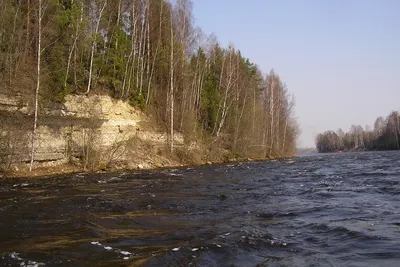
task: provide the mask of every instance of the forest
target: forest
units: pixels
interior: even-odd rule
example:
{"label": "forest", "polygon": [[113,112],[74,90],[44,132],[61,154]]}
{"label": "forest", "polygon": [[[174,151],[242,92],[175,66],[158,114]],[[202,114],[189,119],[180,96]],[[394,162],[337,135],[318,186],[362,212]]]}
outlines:
{"label": "forest", "polygon": [[363,127],[359,125],[352,125],[349,132],[345,133],[340,128],[337,132],[331,131],[327,131],[321,134],[316,137],[316,147],[319,152],[357,151],[374,150],[400,150],[400,117],[398,111],[392,111],[386,118],[380,117],[377,118],[374,124],[374,128],[372,129],[367,125],[364,130]]}
{"label": "forest", "polygon": [[293,111],[295,101],[284,82],[274,70],[265,75],[257,65],[244,56],[233,44],[226,47],[220,46],[215,35],[207,35],[194,25],[193,4],[190,0],[163,1],[157,0],[11,0],[0,2],[0,94],[20,94],[34,107],[32,115],[32,129],[34,137],[37,121],[44,109],[63,103],[65,97],[70,94],[106,94],[116,99],[124,100],[153,117],[169,136],[168,149],[174,150],[173,137],[176,132],[182,133],[186,141],[198,140],[212,148],[228,150],[232,155],[245,157],[256,156],[260,157],[294,155],[296,146],[296,140],[299,130]]}

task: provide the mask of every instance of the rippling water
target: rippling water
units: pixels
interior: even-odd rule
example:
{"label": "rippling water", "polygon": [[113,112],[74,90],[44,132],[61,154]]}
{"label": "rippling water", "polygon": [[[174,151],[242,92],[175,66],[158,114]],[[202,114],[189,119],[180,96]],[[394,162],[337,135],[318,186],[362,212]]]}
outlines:
{"label": "rippling water", "polygon": [[125,266],[350,266],[400,266],[400,152],[370,152],[365,153],[347,153],[309,156],[286,160],[209,166],[128,173],[102,174],[81,174],[39,179],[11,179],[0,181],[0,263],[6,266]]}

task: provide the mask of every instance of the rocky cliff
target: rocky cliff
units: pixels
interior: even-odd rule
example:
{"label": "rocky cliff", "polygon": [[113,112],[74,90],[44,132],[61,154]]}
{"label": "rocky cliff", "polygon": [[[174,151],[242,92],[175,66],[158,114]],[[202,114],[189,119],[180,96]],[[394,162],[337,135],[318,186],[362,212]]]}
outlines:
{"label": "rocky cliff", "polygon": [[[127,103],[119,100],[115,100],[107,96],[96,95],[92,96],[74,95],[69,95],[65,100],[64,104],[51,108],[43,109],[39,118],[39,124],[37,132],[36,152],[34,157],[36,166],[52,163],[72,163],[77,164],[86,169],[105,169],[113,165],[118,165],[130,168],[139,167],[148,168],[166,165],[176,165],[180,161],[166,155],[167,134],[155,127],[150,118],[140,111],[134,108]],[[32,111],[28,104],[23,101],[23,97],[17,95],[9,96],[0,94],[0,109],[1,117],[0,126],[1,134],[0,143],[2,150],[0,157],[4,169],[15,166],[23,162],[27,162],[30,157],[30,141],[33,118]],[[174,140],[177,147],[183,149],[183,138],[181,134],[176,134]]]}

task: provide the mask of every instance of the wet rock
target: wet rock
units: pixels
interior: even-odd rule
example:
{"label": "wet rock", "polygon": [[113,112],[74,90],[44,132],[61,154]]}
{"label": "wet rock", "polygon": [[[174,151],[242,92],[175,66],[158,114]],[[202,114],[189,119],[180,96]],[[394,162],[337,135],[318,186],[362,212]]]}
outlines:
{"label": "wet rock", "polygon": [[220,193],[219,195],[219,199],[222,200],[226,200],[227,199],[227,195],[226,197],[225,193]]}

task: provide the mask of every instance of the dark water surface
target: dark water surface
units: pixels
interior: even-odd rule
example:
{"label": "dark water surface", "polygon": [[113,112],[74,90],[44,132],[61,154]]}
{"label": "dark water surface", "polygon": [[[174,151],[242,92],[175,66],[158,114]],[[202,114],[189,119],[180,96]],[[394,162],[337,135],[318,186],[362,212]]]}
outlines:
{"label": "dark water surface", "polygon": [[346,153],[301,157],[290,160],[259,162],[113,174],[79,174],[41,179],[9,179],[0,182],[0,265],[11,266],[182,266],[400,266],[400,152],[371,152],[366,153]]}

